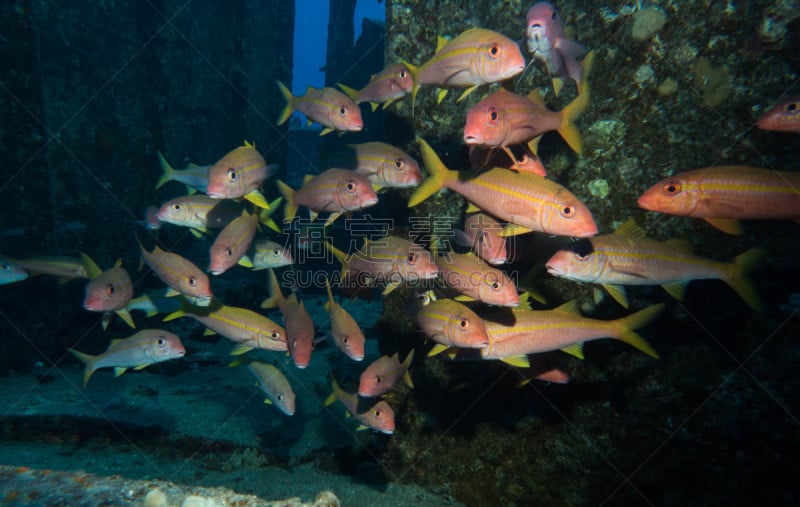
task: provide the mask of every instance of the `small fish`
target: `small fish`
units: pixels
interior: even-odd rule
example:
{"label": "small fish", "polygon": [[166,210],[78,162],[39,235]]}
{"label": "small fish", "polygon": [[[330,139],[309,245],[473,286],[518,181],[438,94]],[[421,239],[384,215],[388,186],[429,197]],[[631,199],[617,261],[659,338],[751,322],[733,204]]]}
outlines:
{"label": "small fish", "polygon": [[488,263],[494,265],[501,265],[506,263],[508,259],[508,251],[506,243],[506,238],[500,235],[503,229],[503,225],[491,216],[484,213],[472,213],[465,218],[463,231],[455,230],[455,240],[457,244],[469,247],[481,258]]}
{"label": "small fish", "polygon": [[469,144],[469,157],[471,167],[476,170],[488,168],[499,167],[510,169],[519,172],[526,172],[546,177],[546,170],[538,154],[538,144],[541,137],[531,140],[528,144],[536,144],[536,150],[526,144],[512,145],[502,149],[488,148],[474,144]]}
{"label": "small fish", "polygon": [[93,373],[98,369],[108,367],[115,367],[115,376],[121,376],[127,369],[132,367],[137,370],[142,369],[149,365],[185,356],[185,349],[178,336],[168,331],[157,329],[145,329],[125,339],[112,340],[107,350],[99,355],[90,355],[70,348],[68,351],[83,362],[86,366],[83,379],[85,387]]}
{"label": "small fish", "polygon": [[334,379],[332,379],[332,393],[325,401],[326,406],[338,401],[342,403],[350,414],[360,423],[358,430],[366,429],[370,429],[381,432],[385,434],[393,434],[395,430],[395,419],[394,412],[385,400],[380,400],[365,411],[359,413],[359,401],[357,393],[348,393],[344,391]]}
{"label": "small fish", "polygon": [[167,322],[178,318],[189,317],[201,323],[213,332],[217,333],[226,338],[237,343],[230,354],[239,355],[254,349],[280,351],[287,351],[286,331],[282,327],[268,318],[249,309],[230,306],[215,302],[209,308],[200,308],[184,304],[180,309],[165,317],[162,321]]}
{"label": "small fish", "polygon": [[338,348],[354,361],[361,361],[364,357],[364,346],[365,338],[363,332],[353,317],[340,305],[335,302],[331,289],[329,280],[326,277],[326,287],[328,295],[328,301],[325,305],[325,309],[330,313],[331,329],[331,335]]}
{"label": "small fish", "polygon": [[399,360],[398,352],[391,356],[383,356],[372,363],[361,373],[359,385],[358,395],[364,397],[376,397],[390,391],[398,379],[402,377],[410,388],[414,387],[410,376],[408,370],[413,359],[414,352],[413,348],[408,354],[402,364]]}
{"label": "small fish", "polygon": [[774,131],[800,132],[800,95],[796,95],[778,103],[770,109],[758,120],[756,124],[760,129]]}
{"label": "small fish", "polygon": [[422,307],[417,314],[417,321],[426,336],[437,343],[428,355],[435,355],[450,347],[471,348],[484,348],[490,343],[483,320],[468,307],[451,299],[439,299],[430,302]]}
{"label": "small fish", "polygon": [[644,209],[674,215],[702,218],[718,229],[729,234],[739,235],[743,232],[739,219],[774,220],[787,219],[800,222],[800,173],[795,171],[779,171],[746,166],[718,166],[699,169],[677,174],[661,181],[650,188],[638,199],[639,206]]}
{"label": "small fish", "polygon": [[293,293],[287,298],[283,294],[274,271],[270,268],[269,277],[270,297],[262,302],[261,308],[269,308],[278,307],[283,315],[286,331],[288,349],[294,363],[298,368],[303,369],[307,367],[310,361],[314,346],[315,327],[312,318],[304,307],[303,302],[298,300],[297,295]]}
{"label": "small fish", "polygon": [[172,290],[169,288],[163,288],[148,291],[136,298],[130,300],[126,307],[129,312],[136,310],[145,312],[147,317],[151,317],[161,313],[170,314],[180,309],[182,305],[181,298],[169,297],[166,295]]}
{"label": "small fish", "polygon": [[166,285],[173,289],[171,295],[183,294],[197,306],[210,306],[213,296],[207,275],[190,261],[179,255],[171,252],[167,252],[155,245],[152,252],[146,251],[140,241],[139,244],[143,261]]}
{"label": "small fish", "polygon": [[462,294],[456,300],[480,301],[487,304],[502,306],[516,306],[521,302],[514,283],[503,271],[490,266],[474,254],[461,254],[453,252],[449,252],[436,258],[440,277],[447,286]]}
{"label": "small fish", "polygon": [[458,99],[459,102],[480,86],[506,80],[522,72],[525,67],[525,60],[517,44],[506,36],[491,30],[480,28],[471,28],[451,40],[439,37],[435,54],[419,68],[405,62],[412,74],[414,83],[411,93],[412,97],[412,106],[419,88],[423,85],[431,85],[443,88],[438,95],[438,103],[444,98],[447,92],[446,88],[467,88]]}
{"label": "small fish", "polygon": [[766,252],[761,249],[752,249],[738,256],[731,262],[722,262],[693,255],[689,242],[678,240],[662,242],[647,238],[643,230],[632,219],[621,226],[613,233],[578,241],[555,253],[546,263],[548,274],[577,281],[602,284],[615,300],[627,308],[628,302],[623,285],[661,285],[667,292],[678,300],[682,300],[686,287],[691,280],[706,279],[719,279],[725,281],[753,308],[760,311],[762,306],[756,290],[746,275],[764,259]]}
{"label": "small fish", "polygon": [[133,283],[127,271],[121,267],[121,259],[114,266],[102,272],[95,262],[85,254],[81,253],[82,258],[91,278],[85,289],[85,296],[83,304],[84,309],[95,312],[104,312],[107,316],[102,321],[103,329],[107,328],[111,311],[115,313],[132,328],[136,327],[132,318],[126,307],[133,295]]}
{"label": "small fish", "polygon": [[549,179],[526,173],[518,173],[500,168],[493,168],[474,177],[449,170],[425,141],[419,140],[424,163],[430,175],[410,197],[408,206],[413,207],[426,199],[444,186],[460,194],[473,204],[467,212],[481,210],[510,223],[501,234],[506,236],[536,231],[566,236],[587,237],[597,233],[597,227],[587,206],[565,188]]}
{"label": "small fish", "polygon": [[331,213],[325,224],[326,227],[344,212],[359,210],[373,206],[378,203],[378,198],[369,181],[366,177],[347,170],[334,168],[325,171],[315,176],[307,175],[302,188],[295,191],[278,179],[278,188],[286,200],[284,220],[290,221],[295,217],[298,206],[304,206],[310,210],[312,220],[316,219],[317,214],[321,212],[327,212]]}
{"label": "small fish", "polygon": [[293,264],[293,259],[290,251],[283,246],[271,240],[260,240],[255,242],[254,252],[252,258],[253,270],[258,270],[281,267]]}
{"label": "small fish", "polygon": [[359,91],[341,84],[336,85],[356,103],[370,102],[372,111],[376,110],[379,104],[383,103],[382,109],[386,109],[392,102],[409,94],[414,86],[413,78],[407,66],[401,62],[388,65],[385,69],[371,77],[369,82]]}
{"label": "small fish", "polygon": [[423,179],[422,173],[416,160],[402,150],[391,145],[381,142],[370,142],[348,146],[354,158],[353,162],[345,167],[353,170],[357,173],[367,177],[376,191],[385,188],[406,188],[418,185]]}
{"label": "small fish", "polygon": [[273,175],[277,170],[277,165],[267,165],[263,157],[256,149],[254,145],[246,141],[243,146],[238,147],[231,151],[209,168],[208,173],[208,184],[207,195],[215,199],[233,199],[242,197],[260,208],[269,209],[269,204],[259,189],[264,181]]}
{"label": "small fish", "polygon": [[288,380],[282,372],[273,365],[260,362],[251,362],[247,367],[257,379],[259,387],[266,393],[267,397],[265,403],[273,404],[286,415],[291,416],[295,413],[295,395]]}
{"label": "small fish", "polygon": [[554,7],[549,2],[539,2],[532,6],[526,14],[526,44],[528,52],[532,54],[532,61],[539,61],[544,64],[553,82],[554,91],[557,96],[563,84],[559,78],[567,77],[573,79],[580,90],[585,76],[582,68],[578,61],[586,52],[585,48],[573,40],[566,37],[561,19]]}
{"label": "small fish", "polygon": [[7,259],[25,270],[31,275],[44,274],[56,276],[63,282],[75,278],[89,279],[89,275],[82,259],[64,256],[37,256],[23,259]]}
{"label": "small fish", "polygon": [[[514,154],[507,149],[511,145],[528,143],[549,131],[557,131],[572,149],[580,155],[582,148],[582,143],[579,131],[575,125],[576,120],[589,106],[589,88],[587,84],[576,98],[561,111],[555,112],[547,108],[537,90],[532,91],[528,96],[522,96],[502,88],[479,102],[468,111],[463,136],[465,143],[469,145],[475,144],[485,147],[505,149],[511,160],[515,160]],[[586,60],[589,66],[593,59],[591,54]],[[531,146],[531,152],[537,147]]]}
{"label": "small fish", "polygon": [[4,285],[9,284],[27,279],[29,275],[23,268],[13,261],[2,257],[0,257],[0,285]]}
{"label": "small fish", "polygon": [[246,267],[253,267],[252,261],[245,255],[253,240],[259,221],[259,217],[256,213],[250,214],[245,213],[227,225],[218,235],[210,248],[210,257],[209,272],[214,275],[220,275],[238,263]]}
{"label": "small fish", "polygon": [[223,227],[242,214],[242,206],[232,201],[214,199],[201,194],[178,197],[163,203],[156,214],[156,218],[161,222],[192,229],[193,234],[198,237],[210,229]]}
{"label": "small fish", "polygon": [[388,294],[405,282],[418,282],[438,277],[438,268],[430,252],[421,246],[406,239],[394,236],[387,236],[373,240],[365,240],[360,250],[352,253],[346,254],[326,241],[325,245],[342,265],[342,278],[352,275],[362,277],[359,279],[369,283],[387,283],[382,295]]}
{"label": "small fish", "polygon": [[604,338],[614,338],[624,342],[657,359],[659,354],[635,330],[644,327],[655,319],[664,308],[664,303],[654,305],[623,318],[609,321],[587,318],[580,315],[575,302],[571,301],[553,310],[512,310],[513,322],[498,322],[488,319],[484,320],[490,344],[479,351],[483,359],[500,359],[514,366],[529,367],[527,355],[561,349],[568,353],[583,358],[582,347],[583,342]]}
{"label": "small fish", "polygon": [[209,169],[213,166],[208,165],[202,166],[190,163],[184,170],[176,170],[169,164],[160,151],[157,151],[158,159],[163,172],[155,187],[156,190],[165,184],[170,181],[176,181],[185,184],[189,189],[190,193],[199,192],[207,194]]}
{"label": "small fish", "polygon": [[278,120],[277,125],[283,124],[290,116],[294,110],[300,111],[308,117],[309,125],[312,121],[319,123],[324,127],[319,135],[324,135],[334,131],[343,132],[357,132],[362,130],[363,124],[360,109],[357,104],[346,95],[336,89],[328,87],[319,89],[308,86],[303,96],[295,97],[283,83],[276,81],[281,93],[287,102],[286,106]]}

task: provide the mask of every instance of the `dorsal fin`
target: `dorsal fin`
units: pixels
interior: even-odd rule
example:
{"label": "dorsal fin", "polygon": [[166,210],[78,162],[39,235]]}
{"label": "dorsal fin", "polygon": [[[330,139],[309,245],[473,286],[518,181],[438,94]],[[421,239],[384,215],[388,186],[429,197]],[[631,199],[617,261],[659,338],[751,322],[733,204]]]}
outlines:
{"label": "dorsal fin", "polygon": [[437,37],[437,45],[434,53],[438,53],[449,41],[450,40],[446,38],[441,35]]}
{"label": "dorsal fin", "polygon": [[576,300],[570,300],[554,309],[554,311],[562,312],[572,314],[579,314],[578,306]]}
{"label": "dorsal fin", "polygon": [[613,233],[616,234],[632,237],[645,237],[645,232],[636,222],[634,218],[630,218],[618,227]]}

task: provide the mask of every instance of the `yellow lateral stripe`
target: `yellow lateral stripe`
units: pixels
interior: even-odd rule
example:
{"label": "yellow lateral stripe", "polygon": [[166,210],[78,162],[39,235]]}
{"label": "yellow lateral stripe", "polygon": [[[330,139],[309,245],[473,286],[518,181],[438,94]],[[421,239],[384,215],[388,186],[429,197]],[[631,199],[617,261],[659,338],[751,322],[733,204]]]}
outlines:
{"label": "yellow lateral stripe", "polygon": [[505,186],[491,182],[485,179],[477,178],[473,180],[469,180],[469,182],[481,187],[521,200],[529,202],[533,201],[537,204],[542,205],[549,202],[545,199],[534,195],[530,195],[523,192],[517,191]]}

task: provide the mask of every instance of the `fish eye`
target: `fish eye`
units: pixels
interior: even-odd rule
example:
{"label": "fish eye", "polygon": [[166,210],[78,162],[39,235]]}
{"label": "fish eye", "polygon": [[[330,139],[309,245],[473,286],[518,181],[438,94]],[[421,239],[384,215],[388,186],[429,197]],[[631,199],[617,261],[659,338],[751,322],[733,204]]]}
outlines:
{"label": "fish eye", "polygon": [[283,395],[279,394],[276,397],[278,401],[282,401],[283,399]]}
{"label": "fish eye", "polygon": [[788,104],[786,110],[789,112],[794,112],[797,108],[797,103],[793,102],[793,103]]}
{"label": "fish eye", "polygon": [[374,413],[376,418],[381,418],[382,414],[380,409],[375,409]]}
{"label": "fish eye", "polygon": [[491,282],[490,286],[492,289],[493,290],[497,290],[500,288],[500,284],[498,281],[494,281],[492,282]]}
{"label": "fish eye", "polygon": [[10,269],[10,265],[6,263],[3,263],[2,265],[2,269],[5,270],[6,270]]}
{"label": "fish eye", "polygon": [[346,335],[345,335],[342,340],[343,343],[346,344],[348,343],[349,337]]}
{"label": "fish eye", "polygon": [[574,206],[566,205],[561,208],[561,215],[567,218],[570,218],[574,216],[576,211]]}
{"label": "fish eye", "polygon": [[271,339],[277,340],[280,338],[280,334],[277,332],[272,332],[270,335]]}
{"label": "fish eye", "polygon": [[462,329],[466,329],[469,327],[469,323],[468,319],[464,318],[461,318],[459,322],[459,327]]}
{"label": "fish eye", "polygon": [[233,252],[231,248],[227,248],[225,251],[225,253],[227,257],[231,257],[233,254]]}
{"label": "fish eye", "polygon": [[375,379],[376,384],[380,384],[381,382],[381,378],[378,374],[377,376],[376,374]]}
{"label": "fish eye", "polygon": [[340,106],[339,114],[343,116],[347,113],[347,108],[343,106],[341,108]]}
{"label": "fish eye", "polygon": [[182,207],[180,203],[175,203],[172,205],[172,209],[176,211],[180,211]]}
{"label": "fish eye", "polygon": [[106,287],[106,292],[107,296],[111,297],[112,296],[115,294],[116,290],[113,284],[108,284]]}
{"label": "fish eye", "polygon": [[159,336],[156,341],[157,346],[161,346],[165,345],[166,341],[163,337]]}
{"label": "fish eye", "polygon": [[403,79],[405,79],[407,76],[407,71],[404,69],[400,71],[399,76]]}
{"label": "fish eye", "polygon": [[499,48],[497,44],[493,44],[489,49],[489,53],[490,57],[495,57],[497,56],[499,52]]}
{"label": "fish eye", "polygon": [[347,191],[351,192],[355,190],[356,186],[356,184],[354,180],[348,180],[346,184],[346,187]]}
{"label": "fish eye", "polygon": [[407,254],[407,262],[411,264],[413,264],[416,262],[417,258],[417,254],[412,252]]}
{"label": "fish eye", "polygon": [[227,173],[228,177],[231,181],[235,181],[238,179],[238,175],[237,171],[233,168],[229,168]]}
{"label": "fish eye", "polygon": [[401,169],[402,168],[404,164],[403,160],[399,159],[398,158],[395,162],[395,166],[397,169]]}
{"label": "fish eye", "polygon": [[277,257],[280,256],[280,251],[278,249],[274,249],[272,253],[273,255]]}
{"label": "fish eye", "polygon": [[494,123],[498,120],[499,116],[497,109],[493,106],[489,108],[489,117],[490,121]]}
{"label": "fish eye", "polygon": [[675,195],[681,192],[681,185],[676,183],[671,182],[664,185],[663,190],[666,195]]}
{"label": "fish eye", "polygon": [[193,287],[197,285],[197,278],[194,276],[190,276],[188,279],[189,285]]}

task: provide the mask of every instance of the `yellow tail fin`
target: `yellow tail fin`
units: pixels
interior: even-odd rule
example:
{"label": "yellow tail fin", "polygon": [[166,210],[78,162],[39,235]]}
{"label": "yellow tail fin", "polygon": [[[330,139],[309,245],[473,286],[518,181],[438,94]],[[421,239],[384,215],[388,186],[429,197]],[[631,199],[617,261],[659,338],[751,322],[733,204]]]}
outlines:
{"label": "yellow tail fin", "polygon": [[345,85],[340,83],[336,84],[342,91],[346,95],[354,101],[354,102],[358,100],[358,90],[356,90]]}
{"label": "yellow tail fin", "polygon": [[560,112],[561,120],[561,124],[558,129],[559,134],[576,153],[580,154],[582,151],[582,143],[580,133],[575,125],[577,118],[588,108],[590,99],[590,87],[588,79],[588,75],[592,67],[595,52],[591,51],[584,59],[582,63],[584,67],[584,82],[579,93],[575,99]]}
{"label": "yellow tail fin", "polygon": [[617,338],[638,349],[648,355],[655,358],[659,358],[658,354],[652,346],[634,330],[644,327],[657,317],[663,310],[665,305],[662,302],[639,311],[616,321],[618,333]]}
{"label": "yellow tail fin", "polygon": [[77,358],[85,364],[85,368],[83,382],[84,387],[86,386],[91,376],[95,370],[95,363],[99,357],[97,356],[89,355],[70,348],[66,349],[71,353]]}
{"label": "yellow tail fin", "polygon": [[295,98],[286,86],[282,82],[275,80],[278,86],[281,93],[287,102],[286,106],[279,117],[277,121],[277,125],[280,125],[287,121],[294,109],[293,103]]}
{"label": "yellow tail fin", "polygon": [[740,296],[747,304],[759,312],[763,311],[763,304],[755,288],[747,274],[763,262],[767,254],[767,250],[760,248],[753,248],[741,254],[734,259],[730,277],[725,280]]}
{"label": "yellow tail fin", "polygon": [[160,151],[157,152],[158,155],[159,163],[163,171],[163,172],[155,187],[155,190],[159,188],[169,181],[170,181],[175,171],[170,165],[164,157]]}
{"label": "yellow tail fin", "polygon": [[407,62],[403,61],[401,62],[408,68],[412,78],[413,82],[411,91],[412,107],[412,118],[414,115],[415,107],[415,103],[416,97],[420,87],[418,83],[418,78],[419,68]]}
{"label": "yellow tail fin", "polygon": [[445,186],[445,182],[449,179],[457,177],[457,173],[448,169],[441,161],[438,156],[426,141],[419,139],[420,148],[424,163],[429,175],[410,197],[408,207],[414,207],[432,195]]}
{"label": "yellow tail fin", "polygon": [[296,202],[296,192],[286,184],[280,180],[276,181],[279,190],[285,199],[284,216],[284,223],[291,222],[294,218],[296,214],[298,206]]}

